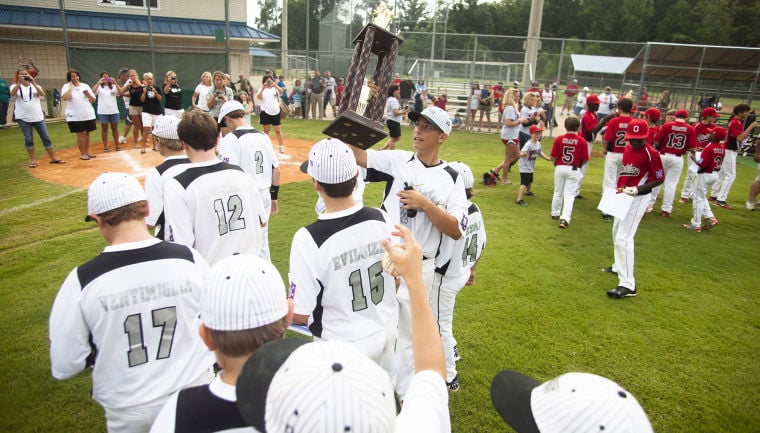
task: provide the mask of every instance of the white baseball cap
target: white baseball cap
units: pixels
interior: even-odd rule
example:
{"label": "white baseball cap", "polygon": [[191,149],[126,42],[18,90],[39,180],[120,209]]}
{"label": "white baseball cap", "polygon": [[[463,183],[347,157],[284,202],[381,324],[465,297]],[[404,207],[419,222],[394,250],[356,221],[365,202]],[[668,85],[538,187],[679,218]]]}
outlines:
{"label": "white baseball cap", "polygon": [[588,90],[589,92],[589,88],[584,86],[582,90],[587,92]]}
{"label": "white baseball cap", "polygon": [[350,431],[372,433],[393,432],[396,420],[396,407],[394,393],[389,376],[381,367],[349,343],[337,341],[319,341],[300,343],[306,341],[301,339],[282,339],[267,343],[257,350],[246,363],[238,380],[236,392],[238,409],[245,420],[259,431],[278,432],[287,431],[321,433]]}
{"label": "white baseball cap", "polygon": [[473,188],[474,184],[474,177],[472,172],[468,165],[460,161],[449,163],[449,166],[453,168],[462,176],[463,182],[465,189]]}
{"label": "white baseball cap", "polygon": [[281,319],[288,313],[288,306],[285,287],[279,272],[271,263],[257,256],[246,254],[240,254],[225,258],[212,266],[201,293],[201,320],[207,328],[219,331],[239,331],[262,327]]}
{"label": "white baseball cap", "polygon": [[140,184],[135,177],[125,173],[113,172],[105,172],[98,176],[90,185],[88,191],[88,214],[85,218],[85,221],[93,221],[92,215],[98,215],[137,202],[147,200],[145,192]]}
{"label": "white baseball cap", "polygon": [[357,175],[358,170],[355,157],[350,147],[340,140],[335,138],[326,138],[316,143],[310,150],[307,168],[307,173],[311,176],[318,182],[326,184],[336,184],[345,182],[353,178]]}
{"label": "white baseball cap", "polygon": [[224,117],[234,111],[239,110],[246,110],[243,106],[239,101],[235,100],[231,100],[224,103],[221,108],[217,121],[219,123],[223,123]]}
{"label": "white baseball cap", "polygon": [[508,424],[519,433],[579,433],[584,432],[651,433],[653,430],[646,414],[634,396],[614,382],[601,376],[588,373],[567,373],[542,384],[534,379],[514,371],[502,371],[494,377],[491,387],[492,402],[497,411]]}
{"label": "white baseball cap", "polygon": [[436,106],[426,107],[421,113],[411,112],[407,115],[411,120],[416,122],[420,117],[424,118],[442,132],[446,134],[450,134],[452,128],[451,125],[451,120],[448,115],[447,112]]}
{"label": "white baseball cap", "polygon": [[177,129],[180,119],[172,115],[162,115],[157,119],[152,131],[152,135],[156,136],[163,139],[179,140]]}

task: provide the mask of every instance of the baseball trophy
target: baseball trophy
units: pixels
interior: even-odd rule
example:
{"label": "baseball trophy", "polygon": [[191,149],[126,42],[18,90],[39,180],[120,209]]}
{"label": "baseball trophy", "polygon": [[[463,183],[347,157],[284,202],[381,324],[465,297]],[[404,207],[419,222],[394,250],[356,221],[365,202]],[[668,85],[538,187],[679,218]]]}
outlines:
{"label": "baseball trophy", "polygon": [[[373,21],[366,25],[354,40],[354,51],[341,104],[338,117],[323,130],[324,134],[365,150],[388,136],[381,121],[384,112],[387,95],[399,46],[404,41],[399,36],[385,30],[393,17],[386,4],[381,3],[375,13]],[[371,53],[378,57],[373,79],[368,82],[369,86],[364,83],[369,60]]]}

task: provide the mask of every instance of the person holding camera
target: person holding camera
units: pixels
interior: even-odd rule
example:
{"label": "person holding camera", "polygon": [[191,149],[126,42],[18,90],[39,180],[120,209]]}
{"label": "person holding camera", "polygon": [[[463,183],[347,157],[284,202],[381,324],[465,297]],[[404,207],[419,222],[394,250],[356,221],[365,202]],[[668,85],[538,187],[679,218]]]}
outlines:
{"label": "person holding camera", "polygon": [[[131,68],[128,72],[129,78],[121,89],[120,93],[124,96],[129,95],[128,114],[132,121],[133,129],[133,138],[136,144],[143,142],[143,128],[141,114],[142,116],[142,104],[141,97],[143,90],[142,82],[139,80],[137,71]],[[127,133],[125,130],[125,136]]]}
{"label": "person holding camera", "polygon": [[30,159],[28,164],[31,169],[37,167],[37,163],[35,157],[32,128],[36,129],[50,158],[50,164],[62,164],[65,162],[57,158],[54,153],[51,140],[45,123],[40,101],[40,95],[44,95],[44,89],[37,84],[35,80],[26,69],[21,68],[17,72],[17,79],[10,89],[10,94],[15,98],[14,105],[14,116],[23,134],[25,146]]}
{"label": "person holding camera", "polygon": [[174,71],[170,70],[166,72],[163,90],[164,96],[165,94],[164,108],[165,115],[173,115],[179,119],[184,111],[182,105],[182,90],[178,84],[177,75]]}
{"label": "person holding camera", "polygon": [[[143,146],[140,153],[145,153],[148,139],[151,134],[153,127],[160,116],[163,115],[163,109],[161,105],[161,101],[163,97],[161,90],[154,86],[154,75],[150,72],[143,73],[144,85],[144,90],[141,95],[141,101],[143,105],[141,116],[143,128]],[[154,141],[152,146],[153,151],[159,151]]]}
{"label": "person holding camera", "polygon": [[89,85],[81,82],[79,74],[77,70],[72,69],[67,72],[67,83],[63,85],[61,92],[61,99],[68,102],[64,113],[68,124],[69,130],[77,135],[77,143],[80,153],[80,159],[84,160],[88,160],[96,156],[89,152],[90,136],[90,132],[96,130],[95,111],[92,105],[96,100],[96,97]]}
{"label": "person holding camera", "polygon": [[213,74],[213,87],[207,94],[206,105],[209,109],[209,113],[214,119],[218,118],[222,105],[226,102],[234,99],[234,93],[231,88],[227,87],[225,84],[227,79],[225,74],[220,71],[215,71]]}
{"label": "person holding camera", "polygon": [[274,128],[279,147],[279,153],[285,154],[284,139],[281,130],[281,117],[280,98],[283,91],[281,87],[277,86],[272,76],[265,75],[262,80],[263,84],[262,88],[257,93],[256,98],[261,101],[261,110],[259,122],[263,126],[263,130],[265,134],[269,135],[271,125]]}
{"label": "person holding camera", "polygon": [[116,151],[122,150],[120,146],[118,127],[119,121],[119,112],[117,104],[118,86],[114,82],[109,73],[104,71],[100,75],[100,80],[92,87],[95,91],[97,99],[97,116],[101,125],[101,137],[104,148],[103,152],[109,152],[108,141],[108,130],[110,124]]}

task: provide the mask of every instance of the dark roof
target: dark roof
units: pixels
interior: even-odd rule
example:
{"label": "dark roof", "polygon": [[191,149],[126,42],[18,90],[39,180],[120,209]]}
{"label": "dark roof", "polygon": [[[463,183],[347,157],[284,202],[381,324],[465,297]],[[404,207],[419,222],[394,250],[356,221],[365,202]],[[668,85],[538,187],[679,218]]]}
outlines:
{"label": "dark roof", "polygon": [[[148,33],[148,20],[147,16],[116,13],[67,10],[65,14],[66,24],[70,30],[86,30],[111,32]],[[1,5],[0,10],[0,25],[11,25],[29,27],[39,27],[58,28],[62,27],[60,10],[56,9]],[[152,30],[154,34],[185,36],[202,36],[215,37],[215,29],[224,28],[224,21],[176,18],[151,16]],[[253,39],[264,41],[273,41],[280,40],[277,36],[248,26],[243,22],[234,22],[230,21],[230,34],[232,38]]]}
{"label": "dark roof", "polygon": [[642,68],[645,64],[645,76],[671,76],[681,78],[694,78],[698,75],[701,80],[754,81],[760,64],[760,48],[679,44],[650,42],[642,48],[626,71],[627,75],[634,75],[641,74]]}

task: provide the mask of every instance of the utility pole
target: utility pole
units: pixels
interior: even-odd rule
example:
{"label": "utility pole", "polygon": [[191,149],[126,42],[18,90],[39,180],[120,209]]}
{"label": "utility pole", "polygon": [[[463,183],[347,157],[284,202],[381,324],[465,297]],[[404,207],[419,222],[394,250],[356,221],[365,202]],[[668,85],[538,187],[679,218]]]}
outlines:
{"label": "utility pole", "polygon": [[287,79],[288,59],[288,13],[287,4],[288,0],[283,0],[282,14],[281,39],[281,47],[282,51],[281,55],[282,59],[282,73]]}
{"label": "utility pole", "polygon": [[540,48],[540,42],[541,24],[544,0],[531,0],[531,7],[528,32],[525,48],[524,64],[529,67],[523,67],[522,82],[523,87],[528,84],[535,78],[536,65],[538,52]]}

